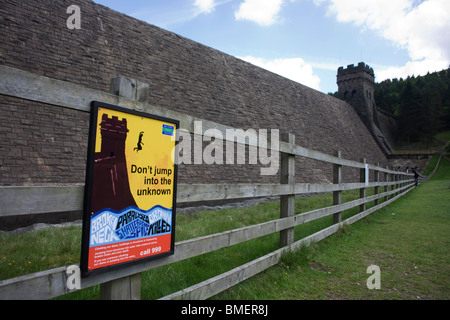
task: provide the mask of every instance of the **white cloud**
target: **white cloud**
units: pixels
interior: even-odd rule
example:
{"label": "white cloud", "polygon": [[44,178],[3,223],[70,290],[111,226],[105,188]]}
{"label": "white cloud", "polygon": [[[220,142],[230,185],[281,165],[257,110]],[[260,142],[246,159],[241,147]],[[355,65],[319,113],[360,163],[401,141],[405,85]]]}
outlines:
{"label": "white cloud", "polygon": [[153,7],[150,5],[133,12],[130,15],[132,16],[163,28],[168,28],[181,25],[189,22],[195,19],[202,14],[211,14],[217,7],[228,3],[233,0],[196,0],[194,1],[181,1],[179,5],[174,8],[170,1],[161,1],[161,7]]}
{"label": "white cloud", "polygon": [[404,66],[400,66],[382,67],[376,68],[376,81],[380,82],[387,79],[401,78],[405,79],[409,76],[416,75],[424,75],[429,72],[440,71],[448,67],[448,61],[444,61],[428,59],[417,61],[411,61],[407,62]]}
{"label": "white cloud", "polygon": [[211,13],[214,9],[215,5],[214,0],[196,0],[195,2],[195,6],[197,6],[202,13]]}
{"label": "white cloud", "polygon": [[278,13],[280,12],[283,0],[245,0],[240,6],[238,11],[235,12],[235,20],[247,20],[255,22],[262,26],[269,26],[277,22],[278,18]]}
{"label": "white cloud", "polygon": [[239,58],[243,60],[270,71],[279,75],[317,90],[320,90],[320,78],[316,75],[314,75],[312,66],[300,58],[291,58],[281,59],[267,60],[250,56],[241,57]]}
{"label": "white cloud", "polygon": [[[328,8],[328,14],[336,16],[337,21],[353,23],[365,30],[371,30],[376,32],[386,39],[407,50],[411,60],[404,66],[387,68],[381,71],[377,71],[377,78],[383,80],[386,75],[398,78],[413,74],[417,75],[440,70],[448,67],[450,63],[450,37],[448,36],[450,28],[450,0],[428,0],[424,1],[410,0],[361,0],[357,1],[347,0],[315,0],[316,5],[326,4]],[[400,73],[395,76],[395,72]]]}

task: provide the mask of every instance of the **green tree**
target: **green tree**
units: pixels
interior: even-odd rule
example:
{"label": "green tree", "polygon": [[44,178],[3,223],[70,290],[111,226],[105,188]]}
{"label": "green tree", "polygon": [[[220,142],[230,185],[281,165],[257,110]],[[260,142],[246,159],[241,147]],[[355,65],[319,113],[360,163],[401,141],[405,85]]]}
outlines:
{"label": "green tree", "polygon": [[399,113],[399,126],[402,137],[403,136],[408,140],[408,144],[415,141],[419,138],[420,133],[420,129],[422,125],[420,109],[420,96],[417,89],[411,82],[407,82],[406,86],[402,92],[400,96]]}
{"label": "green tree", "polygon": [[424,76],[409,76],[405,79],[389,79],[375,85],[375,93],[374,95],[377,106],[394,114],[399,117],[399,127],[401,134],[401,138],[405,138],[409,143],[416,141],[421,138],[426,138],[429,145],[433,136],[437,133],[443,130],[450,130],[450,68],[439,72],[431,73]]}

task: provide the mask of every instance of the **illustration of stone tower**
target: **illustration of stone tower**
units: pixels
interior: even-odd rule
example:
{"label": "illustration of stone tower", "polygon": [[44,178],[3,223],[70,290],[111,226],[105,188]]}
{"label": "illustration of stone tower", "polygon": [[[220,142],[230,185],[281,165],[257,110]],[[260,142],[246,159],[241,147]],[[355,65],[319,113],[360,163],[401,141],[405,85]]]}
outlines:
{"label": "illustration of stone tower", "polygon": [[347,68],[339,67],[337,76],[338,94],[338,98],[347,102],[355,109],[374,137],[379,144],[386,153],[390,153],[392,149],[380,129],[379,117],[374,97],[375,76],[373,68],[370,67],[363,62],[360,62],[356,67],[352,64],[347,66]]}
{"label": "illustration of stone tower", "polygon": [[120,120],[116,117],[109,118],[107,114],[103,114],[100,125],[101,139],[101,151],[95,154],[94,165],[92,208],[93,213],[105,208],[109,208],[118,211],[122,210],[130,206],[136,206],[135,201],[130,191],[125,151],[125,143],[128,131],[126,119]]}

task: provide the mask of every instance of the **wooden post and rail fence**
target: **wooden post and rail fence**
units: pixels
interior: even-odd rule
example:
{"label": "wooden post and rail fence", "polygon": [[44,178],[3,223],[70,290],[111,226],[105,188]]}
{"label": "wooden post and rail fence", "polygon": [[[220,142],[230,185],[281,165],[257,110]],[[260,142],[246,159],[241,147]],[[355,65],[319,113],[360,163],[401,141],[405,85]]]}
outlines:
{"label": "wooden post and rail fence", "polygon": [[[335,233],[344,225],[353,223],[391,203],[411,190],[414,185],[413,175],[369,164],[362,158],[361,162],[343,159],[340,152],[330,155],[304,148],[295,144],[295,136],[289,135],[282,138],[277,149],[270,152],[281,152],[281,178],[279,184],[178,184],[176,200],[178,204],[194,202],[280,196],[280,219],[175,243],[175,254],[158,260],[147,261],[125,268],[80,278],[79,265],[65,266],[7,280],[0,281],[0,299],[49,299],[101,284],[101,299],[140,299],[140,274],[148,270],[208,253],[274,233],[280,233],[280,249],[225,273],[161,299],[207,299],[277,264],[283,253],[317,242]],[[94,100],[142,111],[161,116],[180,120],[180,128],[194,134],[194,121],[201,121],[204,129],[213,128],[223,131],[234,128],[154,106],[144,102],[106,93],[4,66],[0,66],[0,94],[48,104],[54,106],[90,112],[90,103]],[[0,186],[0,217],[71,211],[81,211],[83,207],[84,184],[73,185],[17,186]],[[333,183],[295,183],[295,157],[302,157],[328,163],[333,166]],[[333,206],[295,215],[294,205],[295,195],[333,192]],[[333,225],[297,241],[294,241],[294,228],[306,222],[333,215]],[[360,169],[360,181],[355,183],[342,183],[342,166]],[[342,204],[342,191],[360,189],[360,198]],[[359,213],[343,221],[341,212],[359,206]],[[270,144],[259,141],[257,147],[271,149]],[[367,188],[374,188],[374,195],[366,196]],[[369,182],[369,170],[373,171],[374,181]],[[368,210],[366,204],[375,202]]]}

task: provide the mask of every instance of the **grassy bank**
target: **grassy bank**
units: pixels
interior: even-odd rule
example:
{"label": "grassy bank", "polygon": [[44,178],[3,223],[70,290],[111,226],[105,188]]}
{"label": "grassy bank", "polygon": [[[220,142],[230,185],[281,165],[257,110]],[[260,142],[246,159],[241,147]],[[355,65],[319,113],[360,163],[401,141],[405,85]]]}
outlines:
{"label": "grassy bank", "polygon": [[[449,287],[448,276],[449,269],[448,241],[450,233],[449,220],[450,164],[444,160],[434,179],[420,186],[392,205],[351,226],[345,228],[336,235],[320,243],[285,256],[281,264],[213,298],[215,299],[425,299],[430,298],[449,299]],[[143,273],[142,278],[142,299],[156,299],[208,279],[278,249],[278,233],[229,248]],[[71,227],[59,229],[50,229],[18,235],[0,234],[0,280],[71,264],[79,262],[81,235],[81,228]],[[217,211],[205,211],[177,216],[176,242],[279,218],[279,202],[261,204],[247,209],[229,209]],[[296,199],[296,213],[305,212],[332,204],[332,194]],[[333,217],[327,217],[296,227],[296,240],[331,225]],[[368,290],[366,286],[367,268],[371,263],[381,267],[381,290]],[[98,286],[63,297],[63,299],[99,299],[99,290]],[[343,202],[358,198],[358,191],[344,193]],[[344,219],[358,212],[356,208],[343,213]]]}
{"label": "grassy bank", "polygon": [[[450,299],[450,178],[450,163],[444,160],[436,174],[432,180],[419,186],[399,200],[359,222],[344,229],[336,235],[302,250],[285,256],[282,263],[258,276],[217,296],[216,299],[409,299]],[[369,276],[366,269],[371,265],[378,265],[381,271],[381,289],[368,290],[366,282]]]}

